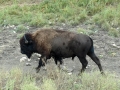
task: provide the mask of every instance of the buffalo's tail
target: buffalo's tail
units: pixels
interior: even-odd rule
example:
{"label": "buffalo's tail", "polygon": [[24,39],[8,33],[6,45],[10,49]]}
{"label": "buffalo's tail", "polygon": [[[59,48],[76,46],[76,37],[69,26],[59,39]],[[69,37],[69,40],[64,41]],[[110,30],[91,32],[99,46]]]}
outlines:
{"label": "buffalo's tail", "polygon": [[94,51],[93,41],[90,37],[91,43],[91,45],[89,50],[87,54],[91,54],[95,52]]}

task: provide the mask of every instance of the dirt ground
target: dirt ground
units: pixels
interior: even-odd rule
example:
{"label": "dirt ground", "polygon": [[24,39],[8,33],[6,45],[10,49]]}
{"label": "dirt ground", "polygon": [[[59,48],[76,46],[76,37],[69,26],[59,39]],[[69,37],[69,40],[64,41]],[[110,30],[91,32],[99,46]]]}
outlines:
{"label": "dirt ground", "polygon": [[[20,62],[20,59],[23,57],[25,57],[25,55],[22,55],[20,52],[19,40],[18,35],[20,33],[16,33],[14,29],[12,28],[4,28],[4,31],[3,28],[0,28],[0,70],[4,70],[8,71],[13,68],[15,67],[19,67],[20,68],[25,72],[37,73],[35,71],[35,67],[37,67],[38,63],[38,59],[37,61],[38,56],[34,55],[32,56],[31,61],[28,61],[26,60],[22,62]],[[89,36],[93,38],[94,43],[95,51],[96,54],[99,58],[103,67],[104,71],[106,71],[117,74],[119,77],[120,75],[120,38],[116,38],[108,35],[107,32],[106,32],[99,28],[94,28],[99,31]],[[62,67],[68,69],[68,71],[75,73],[77,73],[79,72],[81,67],[81,63],[79,61],[77,57],[72,62],[71,58],[64,59],[64,65],[62,65]],[[88,66],[86,70],[86,72],[91,72],[95,70],[99,70],[96,64],[88,57],[87,58],[88,62]],[[79,25],[81,26],[71,27],[61,27],[57,26],[53,28],[65,29],[74,30],[75,30],[81,27],[86,29],[87,27],[88,26],[83,26]],[[52,61],[54,60],[49,60],[48,64],[46,65],[56,67],[54,62]],[[30,28],[29,31],[34,31],[38,28]],[[30,63],[30,67],[29,64],[27,67],[26,63]],[[43,69],[40,69],[42,70],[38,73],[42,73]],[[48,67],[47,69],[49,69]]]}

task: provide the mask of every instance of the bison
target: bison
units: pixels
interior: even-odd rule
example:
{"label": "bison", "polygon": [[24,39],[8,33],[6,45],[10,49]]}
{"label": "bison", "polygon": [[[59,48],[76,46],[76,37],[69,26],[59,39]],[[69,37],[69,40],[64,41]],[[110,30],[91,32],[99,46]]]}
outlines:
{"label": "bison", "polygon": [[21,53],[26,55],[29,59],[33,53],[37,53],[41,54],[41,55],[38,66],[36,69],[38,73],[40,69],[40,67],[45,65],[46,60],[52,57],[54,58],[56,65],[58,60],[62,65],[62,59],[72,57],[72,59],[76,56],[77,56],[82,64],[82,67],[81,72],[83,72],[85,70],[88,63],[88,61],[86,59],[86,55],[88,55],[98,66],[101,73],[103,73],[103,70],[100,61],[96,55],[95,54],[93,44],[93,40],[88,36],[83,34],[79,34],[77,33],[64,30],[48,29],[41,29],[31,33],[26,33],[22,38],[21,36],[20,43]]}

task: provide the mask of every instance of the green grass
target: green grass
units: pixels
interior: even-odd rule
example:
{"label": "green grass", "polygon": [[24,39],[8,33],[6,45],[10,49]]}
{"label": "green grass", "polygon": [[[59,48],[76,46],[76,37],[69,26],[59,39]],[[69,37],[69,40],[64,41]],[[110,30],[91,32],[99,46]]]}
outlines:
{"label": "green grass", "polygon": [[0,90],[38,90],[38,87],[36,85],[35,78],[34,78],[30,75],[29,74],[25,75],[23,74],[22,70],[18,69],[19,68],[15,68],[10,71],[11,72],[0,71]]}
{"label": "green grass", "polygon": [[56,70],[52,68],[51,69],[46,71],[46,75],[37,74],[33,74],[33,75],[29,73],[25,74],[23,74],[23,71],[17,68],[15,68],[10,71],[11,72],[0,71],[0,90],[119,90],[120,86],[120,80],[118,76],[117,78],[115,74],[106,73],[106,76],[103,76],[100,74],[101,73],[96,71],[89,73],[86,72],[81,75],[82,76],[74,75],[68,75],[67,73],[63,72],[59,72]]}
{"label": "green grass", "polygon": [[120,0],[79,0],[44,0],[40,2],[41,1],[29,0],[0,0],[0,10],[1,8],[0,17],[0,22],[1,26],[7,25],[9,24],[13,25],[18,25],[23,24],[36,27],[41,27],[46,26],[57,25],[61,23],[65,23],[69,25],[77,25],[81,23],[85,23],[87,24],[91,23],[98,25],[105,30],[108,30],[109,34],[115,36],[119,36],[120,32]]}

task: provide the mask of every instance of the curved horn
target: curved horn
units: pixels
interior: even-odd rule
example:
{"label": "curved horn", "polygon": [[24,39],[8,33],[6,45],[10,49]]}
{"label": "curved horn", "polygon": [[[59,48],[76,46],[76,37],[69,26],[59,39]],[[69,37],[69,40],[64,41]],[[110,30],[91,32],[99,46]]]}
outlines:
{"label": "curved horn", "polygon": [[25,34],[24,37],[26,45],[28,43],[28,39],[27,41]]}

